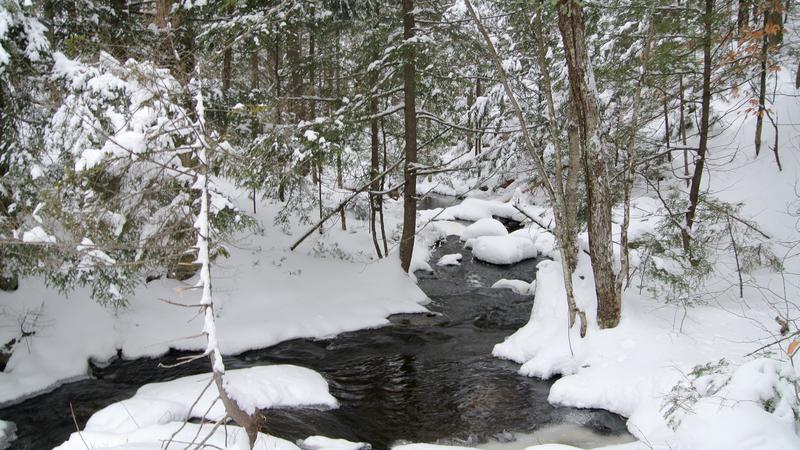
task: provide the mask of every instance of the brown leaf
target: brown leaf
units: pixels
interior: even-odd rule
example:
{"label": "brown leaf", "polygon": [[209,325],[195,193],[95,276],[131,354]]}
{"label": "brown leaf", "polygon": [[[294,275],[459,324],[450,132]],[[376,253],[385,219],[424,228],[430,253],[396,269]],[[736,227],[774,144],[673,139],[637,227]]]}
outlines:
{"label": "brown leaf", "polygon": [[795,338],[789,345],[787,349],[787,353],[790,359],[791,358],[792,358],[795,353],[800,349],[800,338]]}

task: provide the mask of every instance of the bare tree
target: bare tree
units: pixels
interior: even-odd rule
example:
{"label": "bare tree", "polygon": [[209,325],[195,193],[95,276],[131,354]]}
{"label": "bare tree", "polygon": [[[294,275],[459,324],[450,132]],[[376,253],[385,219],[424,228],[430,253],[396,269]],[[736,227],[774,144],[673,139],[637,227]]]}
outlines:
{"label": "bare tree", "polygon": [[557,4],[558,22],[565,50],[572,107],[580,138],[579,142],[581,150],[587,191],[587,207],[589,240],[598,306],[598,323],[601,328],[612,328],[618,324],[621,316],[621,293],[616,287],[613,263],[611,216],[611,197],[608,172],[605,161],[597,96],[592,66],[586,46],[585,29],[581,4],[576,0],[559,0]]}

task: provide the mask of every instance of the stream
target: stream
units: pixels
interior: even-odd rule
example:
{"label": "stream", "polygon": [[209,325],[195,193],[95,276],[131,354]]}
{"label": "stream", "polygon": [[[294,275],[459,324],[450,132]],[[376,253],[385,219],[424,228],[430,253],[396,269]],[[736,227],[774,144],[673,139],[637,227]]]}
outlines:
{"label": "stream", "polygon": [[[310,368],[323,374],[341,407],[328,411],[297,409],[269,410],[264,431],[293,442],[315,434],[369,443],[377,450],[387,449],[397,442],[434,442],[457,445],[474,445],[488,441],[513,441],[517,433],[527,434],[550,427],[567,426],[624,442],[629,440],[624,418],[606,411],[556,407],[546,401],[552,382],[517,375],[518,364],[491,357],[492,346],[527,323],[534,297],[488,287],[501,278],[531,280],[535,274],[536,258],[510,266],[495,266],[476,261],[456,236],[451,236],[436,249],[431,261],[433,273],[417,272],[420,288],[431,298],[428,314],[390,316],[391,324],[382,328],[344,333],[330,340],[295,339],[264,349],[227,357],[224,364],[231,369],[270,364],[293,364]],[[92,366],[91,378],[68,384],[0,411],[0,418],[16,423],[18,439],[11,444],[15,450],[48,450],[64,441],[75,431],[70,405],[81,428],[93,413],[111,403],[131,397],[141,385],[210,371],[206,359],[172,369],[158,368],[158,362],[172,362],[183,353],[173,352],[160,358],[131,360],[119,359],[104,367]],[[434,262],[443,254],[462,253],[462,265],[439,267]],[[569,443],[569,435],[547,440]]]}

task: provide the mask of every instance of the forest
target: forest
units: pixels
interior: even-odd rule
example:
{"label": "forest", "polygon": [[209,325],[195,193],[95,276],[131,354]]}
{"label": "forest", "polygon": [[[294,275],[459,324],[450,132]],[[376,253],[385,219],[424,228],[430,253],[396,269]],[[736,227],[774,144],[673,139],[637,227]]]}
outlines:
{"label": "forest", "polygon": [[800,6],[786,0],[0,0],[0,449],[545,450],[604,448],[622,450],[800,450],[800,108]]}

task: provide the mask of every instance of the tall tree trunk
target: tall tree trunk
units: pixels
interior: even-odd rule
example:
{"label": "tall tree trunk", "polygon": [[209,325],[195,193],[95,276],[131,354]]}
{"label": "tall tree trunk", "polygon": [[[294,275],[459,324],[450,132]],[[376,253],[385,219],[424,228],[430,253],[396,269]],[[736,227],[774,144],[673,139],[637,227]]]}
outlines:
{"label": "tall tree trunk", "polygon": [[403,35],[405,46],[405,58],[403,66],[404,98],[404,151],[405,155],[404,174],[404,201],[403,226],[399,251],[402,269],[408,273],[412,258],[415,238],[416,216],[416,178],[415,167],[417,160],[417,132],[415,71],[415,51],[414,46],[411,42],[414,36],[415,19],[412,12],[414,8],[413,0],[402,0],[403,28]]}
{"label": "tall tree trunk", "polygon": [[[379,213],[379,217],[382,241],[384,252],[383,254],[388,256],[389,251],[388,248],[388,241],[385,228],[383,201],[383,193],[379,199],[381,206]],[[382,162],[381,173],[386,173],[387,167],[387,143],[384,119],[384,117],[380,117],[380,123],[382,142]],[[380,177],[379,190],[382,192],[385,188],[386,175]]]}
{"label": "tall tree trunk", "polygon": [[749,27],[751,0],[738,0],[737,27],[740,34]]}
{"label": "tall tree trunk", "polygon": [[588,231],[598,308],[597,320],[600,328],[612,328],[618,324],[621,314],[621,294],[616,288],[613,267],[613,259],[611,224],[611,198],[608,172],[604,159],[601,135],[599,111],[595,89],[591,63],[586,46],[585,29],[581,7],[577,0],[559,0],[557,4],[559,28],[563,39],[566,55],[570,92],[581,142],[587,191]]}
{"label": "tall tree trunk", "polygon": [[[382,199],[382,195],[377,193],[380,189],[380,179],[377,177],[380,172],[380,164],[378,119],[373,117],[377,114],[377,98],[373,96],[369,103],[370,114],[373,118],[370,123],[371,164],[370,177],[374,179],[369,193],[370,213],[370,227],[374,245],[378,259],[383,257],[379,243],[376,225],[376,217],[381,208]],[[374,82],[371,86],[375,87]]]}
{"label": "tall tree trunk", "polygon": [[758,99],[758,107],[756,121],[756,127],[754,141],[756,157],[760,152],[762,141],[762,136],[764,117],[766,113],[765,109],[766,97],[767,67],[768,55],[769,39],[766,32],[768,24],[768,13],[765,9],[763,16],[763,23],[764,31],[762,37],[760,59],[759,92]]}
{"label": "tall tree trunk", "polygon": [[708,145],[711,95],[712,49],[714,0],[705,0],[705,12],[703,18],[704,33],[703,42],[703,63],[701,113],[701,120],[699,132],[699,141],[695,165],[689,192],[689,203],[685,215],[685,223],[682,232],[682,241],[684,252],[689,253],[691,244],[691,237],[690,233],[693,225],[698,204],[706,153]]}
{"label": "tall tree trunk", "polygon": [[680,113],[680,127],[679,132],[682,140],[683,150],[684,172],[684,177],[687,188],[689,185],[689,155],[687,145],[686,125],[684,113],[685,104],[684,95],[683,75],[679,75]]}

